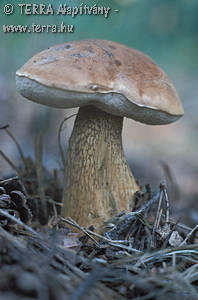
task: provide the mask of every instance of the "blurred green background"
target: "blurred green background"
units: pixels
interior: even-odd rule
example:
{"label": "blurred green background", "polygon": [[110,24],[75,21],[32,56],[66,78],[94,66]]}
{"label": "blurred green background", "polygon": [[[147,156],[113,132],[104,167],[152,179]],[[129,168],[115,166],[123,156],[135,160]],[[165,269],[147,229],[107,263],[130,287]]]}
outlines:
{"label": "blurred green background", "polygon": [[[26,100],[16,93],[15,82],[15,72],[34,54],[52,45],[73,40],[91,38],[98,38],[116,41],[138,49],[146,53],[166,72],[174,84],[181,98],[185,112],[185,116],[174,124],[166,126],[148,126],[126,119],[123,134],[123,142],[126,155],[136,177],[142,184],[149,183],[155,188],[167,177],[161,162],[165,162],[170,168],[174,179],[180,191],[180,199],[171,199],[179,205],[192,202],[193,211],[198,202],[198,158],[197,154],[198,148],[198,140],[197,136],[198,126],[197,114],[198,110],[197,92],[198,66],[198,0],[121,0],[75,1],[69,0],[65,1],[55,0],[48,1],[42,0],[43,5],[51,3],[55,11],[62,2],[69,6],[92,5],[111,7],[109,17],[88,15],[72,17],[68,15],[21,15],[18,5],[19,1],[9,1],[1,0],[0,7],[0,125],[9,124],[11,130],[20,143],[25,154],[33,156],[33,139],[36,134],[43,133],[45,146],[44,151],[45,165],[50,169],[58,166],[60,162],[57,143],[57,129],[64,116],[71,114],[71,110],[63,111],[44,107]],[[29,25],[33,23],[40,24],[62,24],[75,25],[74,33],[4,33],[1,25]],[[9,137],[1,129],[0,134],[1,149],[17,164],[18,155],[15,147]],[[0,156],[0,176],[2,177],[12,172],[7,163]],[[64,135],[65,147],[74,121],[70,120],[65,127]],[[14,12],[10,15],[4,14],[4,6],[11,2],[14,7]],[[41,3],[37,1],[24,1],[19,2],[26,4]],[[197,223],[198,217],[196,213],[195,218]]]}

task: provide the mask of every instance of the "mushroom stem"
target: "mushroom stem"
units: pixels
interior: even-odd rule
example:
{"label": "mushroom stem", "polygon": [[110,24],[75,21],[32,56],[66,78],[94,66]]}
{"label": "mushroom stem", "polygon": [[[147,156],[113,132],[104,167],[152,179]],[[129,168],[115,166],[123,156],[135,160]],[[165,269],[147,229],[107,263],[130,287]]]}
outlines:
{"label": "mushroom stem", "polygon": [[92,224],[97,228],[104,221],[123,210],[128,210],[133,208],[134,204],[134,194],[139,189],[123,154],[122,141],[122,132],[123,118],[118,116],[111,115],[92,106],[87,106],[79,109],[75,122],[73,131],[70,139],[65,168],[65,178],[63,214],[64,217],[71,217],[82,226],[88,226]]}

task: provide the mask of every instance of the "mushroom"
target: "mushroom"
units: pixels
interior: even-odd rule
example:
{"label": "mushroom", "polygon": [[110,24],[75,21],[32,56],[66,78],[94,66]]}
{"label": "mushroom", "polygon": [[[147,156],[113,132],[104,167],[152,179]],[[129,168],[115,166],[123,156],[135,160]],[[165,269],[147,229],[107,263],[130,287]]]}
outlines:
{"label": "mushroom", "polygon": [[123,117],[130,118],[143,123],[153,125],[168,124],[175,121],[183,115],[184,111],[175,89],[165,73],[146,55],[136,50],[115,42],[103,40],[91,39],[89,40],[73,41],[51,47],[34,56],[20,69],[16,73],[16,83],[18,91],[25,97],[35,102],[57,108],[65,108],[80,107],[69,142],[65,170],[63,205],[62,215],[66,217],[70,216],[82,226],[87,226],[92,224],[97,227],[104,221],[123,210],[133,210],[135,194],[139,188],[125,159],[122,146],[122,135]]}

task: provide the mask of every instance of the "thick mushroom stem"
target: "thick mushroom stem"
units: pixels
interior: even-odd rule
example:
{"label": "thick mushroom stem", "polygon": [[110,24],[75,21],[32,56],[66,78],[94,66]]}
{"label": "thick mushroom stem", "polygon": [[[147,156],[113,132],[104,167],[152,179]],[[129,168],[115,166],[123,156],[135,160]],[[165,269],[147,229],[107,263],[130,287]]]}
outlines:
{"label": "thick mushroom stem", "polygon": [[64,203],[62,215],[65,217],[71,217],[82,226],[88,226],[93,224],[96,228],[109,218],[123,210],[128,210],[133,208],[134,202],[134,194],[139,189],[123,154],[122,143],[122,132],[123,118],[109,114],[91,106],[87,106],[79,109],[75,122],[73,131],[70,138],[65,169]]}

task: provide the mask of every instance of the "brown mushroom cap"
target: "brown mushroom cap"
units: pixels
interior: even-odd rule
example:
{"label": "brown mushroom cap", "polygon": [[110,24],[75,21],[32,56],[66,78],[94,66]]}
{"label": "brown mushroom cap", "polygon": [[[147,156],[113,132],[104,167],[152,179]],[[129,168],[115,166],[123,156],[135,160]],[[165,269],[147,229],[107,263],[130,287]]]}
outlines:
{"label": "brown mushroom cap", "polygon": [[69,108],[90,105],[94,105],[102,110],[115,115],[131,118],[140,122],[150,124],[167,124],[175,121],[184,114],[183,108],[175,89],[165,73],[147,56],[136,50],[112,41],[90,39],[90,40],[75,41],[54,46],[47,49],[39,53],[30,59],[22,68],[17,71],[16,76],[17,88],[22,95],[29,99],[42,104],[58,108]]}

